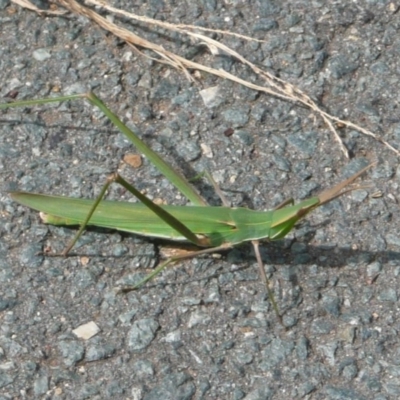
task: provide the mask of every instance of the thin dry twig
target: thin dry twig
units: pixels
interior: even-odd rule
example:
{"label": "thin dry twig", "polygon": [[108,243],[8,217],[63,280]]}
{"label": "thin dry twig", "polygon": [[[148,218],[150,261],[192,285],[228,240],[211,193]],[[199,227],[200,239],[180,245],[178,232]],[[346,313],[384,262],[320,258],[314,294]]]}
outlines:
{"label": "thin dry twig", "polygon": [[[349,159],[349,154],[333,123],[341,124],[372,137],[400,156],[400,152],[382,138],[370,131],[356,124],[336,117],[324,111],[306,94],[295,86],[264,71],[227,46],[198,32],[192,32],[187,29],[200,31],[199,27],[188,25],[176,25],[152,19],[117,9],[97,0],[86,0],[91,4],[105,9],[112,13],[116,14],[142,22],[178,32],[207,45],[211,48],[216,48],[238,60],[252,69],[255,74],[261,77],[268,86],[261,86],[242,79],[223,70],[218,70],[199,63],[194,62],[169,51],[158,45],[148,41],[106,19],[91,9],[81,5],[74,0],[51,0],[55,3],[59,4],[72,12],[86,17],[96,22],[99,26],[125,41],[138,51],[138,47],[150,50],[159,56],[156,61],[168,64],[184,73],[188,79],[192,79],[187,69],[200,70],[235,82],[255,90],[266,93],[287,101],[297,102],[309,108],[323,119],[334,136],[345,156]],[[206,28],[200,30],[232,35],[247,40],[255,40],[248,37],[224,31]],[[15,2],[22,0],[11,0]]]}
{"label": "thin dry twig", "polygon": [[36,5],[27,0],[12,0],[15,4],[19,5],[22,7],[29,9],[38,13],[39,14],[63,15],[67,12],[63,10],[43,10],[39,9]]}
{"label": "thin dry twig", "polygon": [[109,11],[114,14],[123,16],[142,22],[153,25],[159,26],[174,31],[178,31],[185,34],[184,30],[187,29],[199,31],[217,33],[228,36],[236,37],[244,40],[262,43],[266,43],[266,41],[229,31],[209,28],[199,26],[183,24],[174,24],[166,22],[156,20],[145,16],[141,16],[122,10],[116,8],[111,6],[104,0],[99,1],[97,0],[85,0],[86,3],[101,7]]}

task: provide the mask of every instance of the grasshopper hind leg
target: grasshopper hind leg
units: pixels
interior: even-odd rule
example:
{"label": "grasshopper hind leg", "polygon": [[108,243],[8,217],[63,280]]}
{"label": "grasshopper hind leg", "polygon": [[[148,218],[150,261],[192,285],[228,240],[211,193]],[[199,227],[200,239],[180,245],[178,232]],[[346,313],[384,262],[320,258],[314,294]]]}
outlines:
{"label": "grasshopper hind leg", "polygon": [[282,315],[281,315],[274,295],[270,287],[270,282],[266,275],[264,267],[264,264],[261,257],[259,249],[259,241],[257,240],[253,240],[252,243],[255,253],[257,261],[259,267],[259,271],[263,282],[266,288],[268,296],[276,315],[281,325],[284,326],[282,318]]}

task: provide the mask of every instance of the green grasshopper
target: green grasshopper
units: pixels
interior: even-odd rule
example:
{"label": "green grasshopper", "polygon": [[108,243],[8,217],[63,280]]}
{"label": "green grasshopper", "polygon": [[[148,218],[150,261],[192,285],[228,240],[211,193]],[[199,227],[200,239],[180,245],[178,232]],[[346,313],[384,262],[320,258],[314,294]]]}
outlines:
{"label": "green grasshopper", "polygon": [[[279,318],[279,311],[269,286],[259,250],[259,240],[263,239],[271,241],[281,239],[290,232],[295,224],[316,208],[350,191],[361,187],[347,187],[376,163],[372,163],[344,181],[318,195],[294,204],[293,200],[288,201],[271,211],[256,211],[244,208],[231,208],[211,178],[211,182],[225,205],[219,207],[209,206],[206,202],[193,188],[189,182],[154,152],[92,93],[64,96],[45,99],[14,102],[0,105],[0,109],[21,106],[28,106],[84,98],[100,109],[127,137],[141,153],[145,154],[164,175],[192,202],[193,206],[158,206],[118,174],[110,176],[96,200],[80,199],[22,192],[14,192],[10,194],[13,199],[21,204],[41,212],[41,218],[46,223],[56,225],[80,225],[80,228],[70,244],[62,254],[66,256],[88,225],[109,228],[140,235],[177,241],[185,241],[196,245],[200,250],[172,257],[163,262],[142,280],[133,286],[120,288],[124,292],[135,289],[148,281],[163,270],[169,264],[203,254],[226,250],[245,242],[249,242],[253,244],[262,279],[266,286],[270,300]],[[108,188],[114,182],[119,183],[137,198],[141,203],[107,201],[103,200]]]}

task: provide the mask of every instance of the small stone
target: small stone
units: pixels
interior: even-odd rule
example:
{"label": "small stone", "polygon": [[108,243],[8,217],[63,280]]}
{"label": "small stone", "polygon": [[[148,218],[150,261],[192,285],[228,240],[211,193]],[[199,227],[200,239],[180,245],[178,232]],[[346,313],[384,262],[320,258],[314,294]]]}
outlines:
{"label": "small stone", "polygon": [[201,90],[199,93],[202,98],[204,103],[206,107],[211,108],[217,106],[219,102],[218,99],[219,98],[218,94],[219,90],[219,86],[216,86]]}
{"label": "small stone", "polygon": [[387,301],[391,302],[396,303],[398,299],[398,296],[396,290],[393,288],[389,288],[385,290],[384,290],[379,293],[378,298],[381,301]]}
{"label": "small stone", "polygon": [[398,235],[390,234],[390,233],[386,235],[385,239],[388,245],[390,245],[396,247],[400,247],[400,238]]}
{"label": "small stone", "polygon": [[137,311],[136,309],[132,310],[131,310],[119,315],[118,319],[123,325],[127,325],[131,323],[131,321],[134,317],[136,315]]}
{"label": "small stone", "polygon": [[36,379],[34,383],[34,392],[36,396],[40,396],[45,394],[49,389],[49,377],[45,375],[43,375]]}
{"label": "small stone", "polygon": [[372,277],[374,277],[381,272],[382,268],[382,264],[379,262],[377,261],[372,263],[367,266],[367,276],[371,278]]}
{"label": "small stone", "polygon": [[84,348],[82,344],[76,341],[61,341],[59,344],[59,348],[61,353],[64,360],[65,365],[70,366],[72,366],[83,359],[84,353]]}
{"label": "small stone", "polygon": [[188,327],[191,328],[198,325],[205,325],[210,322],[211,318],[208,313],[204,312],[201,310],[197,310],[191,314],[190,319],[189,317]]}
{"label": "small stone", "polygon": [[38,61],[44,61],[50,58],[51,58],[51,54],[45,49],[36,49],[32,54],[34,59],[35,59]]}
{"label": "small stone", "polygon": [[345,57],[341,55],[337,55],[339,56],[332,57],[332,58],[329,63],[329,68],[333,77],[336,79],[339,79],[348,74],[354,71],[358,68],[358,64],[355,63],[351,61]]}
{"label": "small stone", "polygon": [[335,365],[335,355],[338,348],[338,343],[336,340],[335,342],[329,343],[325,345],[321,345],[317,346],[317,349],[322,353],[324,357],[331,366]]}
{"label": "small stone", "polygon": [[157,321],[150,318],[135,321],[133,325],[127,336],[128,338],[128,345],[131,351],[139,351],[144,349],[154,340],[156,331],[159,329],[159,325]]}
{"label": "small stone", "polygon": [[91,346],[86,350],[85,359],[90,362],[105,359],[110,357],[114,354],[115,350],[115,346],[108,344],[104,344],[106,345],[95,345]]}
{"label": "small stone", "polygon": [[27,244],[21,248],[21,250],[19,254],[19,260],[21,264],[30,268],[37,268],[43,263],[42,246],[39,244]]}
{"label": "small stone", "polygon": [[135,374],[135,376],[139,379],[148,379],[154,376],[154,368],[151,362],[147,360],[138,360],[133,366],[133,370]]}
{"label": "small stone", "polygon": [[145,72],[138,82],[137,86],[146,89],[151,89],[152,85],[152,80],[150,72],[146,71],[148,72]]}
{"label": "small stone", "polygon": [[202,153],[208,158],[213,158],[213,154],[212,150],[210,146],[204,143],[201,143],[200,146],[202,150]]}
{"label": "small stone", "polygon": [[334,325],[330,321],[320,318],[313,321],[311,326],[311,330],[313,334],[320,334],[318,335],[324,334],[328,334],[334,329]]}
{"label": "small stone", "polygon": [[225,121],[232,125],[233,128],[235,128],[243,126],[248,122],[249,118],[249,108],[247,107],[243,107],[239,109],[237,108],[231,108],[223,112],[222,115]]}
{"label": "small stone", "polygon": [[90,322],[82,325],[72,331],[77,337],[82,339],[87,340],[91,338],[100,332],[100,328],[92,321]]}
{"label": "small stone", "polygon": [[142,159],[140,155],[138,154],[126,154],[123,159],[124,162],[134,168],[139,168],[142,164]]}
{"label": "small stone", "polygon": [[169,343],[173,343],[180,342],[181,340],[181,332],[180,330],[176,330],[167,334],[165,338],[165,342]]}

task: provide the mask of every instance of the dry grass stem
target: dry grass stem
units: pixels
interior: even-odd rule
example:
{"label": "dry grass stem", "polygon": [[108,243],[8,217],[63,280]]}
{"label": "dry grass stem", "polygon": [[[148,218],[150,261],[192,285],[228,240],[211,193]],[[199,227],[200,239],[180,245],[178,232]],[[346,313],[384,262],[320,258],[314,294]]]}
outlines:
{"label": "dry grass stem", "polygon": [[[227,54],[249,67],[254,73],[263,79],[265,86],[255,84],[240,78],[223,70],[218,70],[187,59],[165,49],[161,46],[142,38],[130,31],[106,19],[91,9],[80,4],[74,0],[52,0],[52,2],[62,6],[73,13],[84,16],[95,22],[104,29],[128,43],[137,52],[159,62],[168,64],[184,73],[189,80],[194,80],[187,69],[199,70],[230,80],[252,89],[277,97],[286,101],[297,102],[310,109],[322,118],[334,136],[345,156],[349,159],[349,154],[334,125],[336,123],[349,127],[373,138],[383,144],[396,154],[400,155],[399,151],[382,138],[370,131],[354,123],[336,117],[324,111],[305,93],[295,86],[274,76],[258,67],[229,47],[199,32],[199,31],[214,32],[226,35],[231,35],[246,40],[256,40],[249,37],[221,30],[217,30],[189,25],[177,25],[148,18],[114,8],[102,1],[94,0],[87,0],[86,2],[97,7],[102,7],[111,13],[135,20],[140,22],[157,26],[188,36],[198,43],[207,45],[211,49],[216,49],[220,52]],[[152,51],[161,58],[153,58],[140,52],[139,47]],[[28,4],[28,0],[11,0],[23,6],[21,2]]]}
{"label": "dry grass stem", "polygon": [[66,14],[66,10],[42,10],[28,0],[12,0],[12,2],[24,8],[26,8],[36,12],[39,14],[59,15],[63,15]]}

